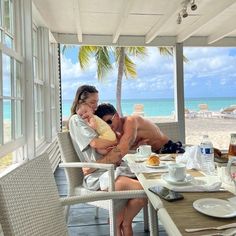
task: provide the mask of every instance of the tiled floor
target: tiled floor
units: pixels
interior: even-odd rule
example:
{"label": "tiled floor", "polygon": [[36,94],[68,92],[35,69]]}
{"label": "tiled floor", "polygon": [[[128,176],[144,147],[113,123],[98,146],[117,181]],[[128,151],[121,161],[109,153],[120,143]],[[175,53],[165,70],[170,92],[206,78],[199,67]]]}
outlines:
{"label": "tiled floor", "polygon": [[[95,220],[95,207],[87,204],[79,204],[71,207],[70,212],[68,223],[69,230],[70,236],[75,236],[79,235],[86,236],[95,236],[93,235],[102,236],[107,236],[109,235],[108,212],[102,209],[99,209],[99,218]],[[67,186],[65,174],[63,169],[58,168],[55,173],[55,177],[57,184],[60,196],[66,196],[67,190]],[[142,210],[135,218],[133,224],[134,236],[148,236],[149,234],[148,232],[144,232],[143,221]],[[159,234],[161,236],[165,236],[167,235],[161,226]]]}

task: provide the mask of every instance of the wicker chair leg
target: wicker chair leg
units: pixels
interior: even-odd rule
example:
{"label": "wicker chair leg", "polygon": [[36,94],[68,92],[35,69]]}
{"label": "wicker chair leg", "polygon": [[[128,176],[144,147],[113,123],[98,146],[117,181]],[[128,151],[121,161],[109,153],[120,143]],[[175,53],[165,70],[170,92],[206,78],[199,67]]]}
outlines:
{"label": "wicker chair leg", "polygon": [[98,219],[99,217],[99,207],[96,207],[95,219]]}
{"label": "wicker chair leg", "polygon": [[157,236],[159,235],[158,228],[158,222],[157,213],[155,209],[153,207],[150,201],[148,202],[148,206],[149,222],[150,236]]}
{"label": "wicker chair leg", "polygon": [[116,236],[116,211],[114,207],[114,201],[112,200],[110,200],[110,208],[109,212],[110,228],[110,236]]}
{"label": "wicker chair leg", "polygon": [[144,231],[147,232],[149,231],[149,226],[148,213],[148,209],[146,205],[143,209],[143,213],[144,223]]}
{"label": "wicker chair leg", "polygon": [[64,210],[64,214],[65,216],[66,222],[68,222],[69,214],[70,206],[68,205],[69,206],[65,206]]}

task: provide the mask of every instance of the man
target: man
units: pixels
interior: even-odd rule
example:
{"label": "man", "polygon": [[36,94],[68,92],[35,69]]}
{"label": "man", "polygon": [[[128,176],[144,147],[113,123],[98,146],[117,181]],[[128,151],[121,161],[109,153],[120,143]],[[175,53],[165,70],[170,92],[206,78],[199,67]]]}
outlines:
{"label": "man", "polygon": [[158,153],[161,151],[163,153],[167,153],[184,152],[181,146],[182,146],[181,142],[173,143],[168,136],[161,132],[158,126],[153,123],[149,120],[142,117],[133,115],[133,116],[120,117],[115,108],[111,104],[107,103],[103,103],[97,107],[95,114],[101,118],[110,125],[113,130],[120,136],[120,140],[117,146],[121,152],[122,156],[128,153],[128,149],[136,149],[139,145],[144,144],[148,144],[152,146],[152,151]]}

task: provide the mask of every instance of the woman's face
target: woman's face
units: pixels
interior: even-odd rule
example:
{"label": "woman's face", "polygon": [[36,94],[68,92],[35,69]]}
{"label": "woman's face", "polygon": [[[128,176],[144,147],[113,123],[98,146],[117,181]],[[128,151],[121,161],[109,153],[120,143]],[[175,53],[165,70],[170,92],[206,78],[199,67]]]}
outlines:
{"label": "woman's face", "polygon": [[86,104],[90,106],[93,111],[93,114],[97,108],[98,100],[99,100],[98,93],[92,93],[90,94],[89,94],[88,98],[85,100]]}

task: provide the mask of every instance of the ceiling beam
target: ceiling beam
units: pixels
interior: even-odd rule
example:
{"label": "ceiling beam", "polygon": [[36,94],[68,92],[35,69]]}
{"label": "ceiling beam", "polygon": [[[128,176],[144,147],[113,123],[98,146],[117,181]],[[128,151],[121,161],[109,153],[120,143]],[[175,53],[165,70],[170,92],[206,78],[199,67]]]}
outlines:
{"label": "ceiling beam", "polygon": [[73,0],[73,4],[74,20],[76,28],[77,35],[78,41],[79,42],[81,43],[83,39],[82,38],[82,31],[81,24],[80,13],[79,4],[79,0]]}
{"label": "ceiling beam", "polygon": [[[63,44],[68,44],[91,45],[96,45],[119,46],[148,46],[152,47],[165,46],[175,46],[177,42],[176,37],[172,36],[164,36],[156,37],[153,41],[148,44],[145,43],[145,36],[120,36],[116,44],[112,43],[112,39],[113,39],[112,35],[83,35],[83,42],[81,43],[78,42],[77,34],[58,33],[54,32],[53,34],[57,42]],[[184,41],[184,46],[189,47],[236,47],[236,42],[235,37],[227,37],[220,40],[215,43],[209,45],[206,37],[190,37],[188,40]]]}
{"label": "ceiling beam", "polygon": [[122,28],[123,28],[127,18],[128,18],[129,13],[134,1],[135,0],[128,0],[127,2],[127,0],[123,2],[123,4],[122,8],[120,12],[123,13],[120,16],[119,24],[118,25],[113,35],[113,39],[112,42],[115,43],[116,43],[119,37],[122,30]]}
{"label": "ceiling beam", "polygon": [[179,43],[184,41],[190,37],[208,23],[213,20],[219,15],[221,14],[234,4],[235,4],[235,0],[225,0],[223,1],[215,1],[214,4],[214,8],[213,6],[210,10],[198,19],[200,20],[198,20],[190,26],[184,31],[177,36],[177,40]]}
{"label": "ceiling beam", "polygon": [[169,6],[166,6],[167,11],[161,18],[151,29],[146,35],[145,39],[145,43],[147,44],[151,42],[159,33],[161,30],[162,29],[166,27],[166,25],[168,25],[170,18],[174,15],[176,15],[177,18],[177,15],[181,6],[179,2],[180,1],[169,1]]}
{"label": "ceiling beam", "polygon": [[208,39],[208,44],[210,44],[214,43],[219,40],[223,38],[228,36],[231,33],[235,31],[236,31],[235,18],[235,16],[234,16],[228,20],[226,21],[228,22],[224,22],[223,27],[220,28],[222,29],[218,29],[218,32],[209,36]]}

